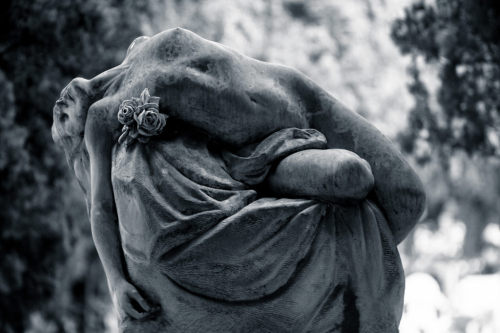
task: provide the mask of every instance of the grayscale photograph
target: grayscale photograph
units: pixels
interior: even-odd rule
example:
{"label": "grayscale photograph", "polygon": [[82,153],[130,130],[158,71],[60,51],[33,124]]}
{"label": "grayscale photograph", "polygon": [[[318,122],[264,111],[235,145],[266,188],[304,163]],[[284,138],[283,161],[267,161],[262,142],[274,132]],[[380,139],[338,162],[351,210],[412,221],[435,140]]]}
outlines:
{"label": "grayscale photograph", "polygon": [[500,333],[500,4],[489,0],[3,0],[0,11],[0,333],[327,333]]}

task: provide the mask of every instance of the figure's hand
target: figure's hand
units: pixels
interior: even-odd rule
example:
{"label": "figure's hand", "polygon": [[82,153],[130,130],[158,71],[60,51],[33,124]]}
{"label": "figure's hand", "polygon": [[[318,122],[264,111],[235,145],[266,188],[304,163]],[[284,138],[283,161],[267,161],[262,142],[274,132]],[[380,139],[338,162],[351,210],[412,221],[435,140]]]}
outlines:
{"label": "figure's hand", "polygon": [[115,305],[120,315],[126,315],[131,317],[135,319],[142,319],[150,315],[158,310],[158,308],[151,305],[142,297],[136,287],[135,288],[132,284],[125,280],[122,280],[113,286],[112,297]]}

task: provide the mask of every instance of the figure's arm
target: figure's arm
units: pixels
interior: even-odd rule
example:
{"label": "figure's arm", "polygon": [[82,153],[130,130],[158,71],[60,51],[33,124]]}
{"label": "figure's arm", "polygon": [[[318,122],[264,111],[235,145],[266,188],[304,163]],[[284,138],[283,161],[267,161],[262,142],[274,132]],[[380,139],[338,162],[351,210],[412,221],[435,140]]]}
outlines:
{"label": "figure's arm", "polygon": [[[106,125],[95,111],[90,110],[88,114],[85,131],[85,142],[88,149],[90,161],[90,176],[91,202],[90,217],[92,237],[107,278],[112,297],[119,310],[123,310],[127,314],[136,319],[144,318],[152,309],[139,293],[135,287],[127,281],[125,272],[117,219],[111,182],[111,161],[112,137]],[[134,306],[131,300],[135,300],[140,307]]]}
{"label": "figure's arm", "polygon": [[425,208],[425,193],[420,179],[393,144],[372,125],[359,115],[349,110],[334,98],[301,74],[299,74],[303,89],[311,91],[309,108],[308,113],[310,126],[322,132],[327,138],[329,147],[346,149],[354,152],[370,164],[375,181],[374,192],[379,206],[384,212],[391,230],[397,243],[403,240],[419,220]]}
{"label": "figure's arm", "polygon": [[311,149],[295,153],[284,158],[267,177],[267,184],[271,191],[278,194],[289,196],[313,198],[326,201],[340,203],[364,199],[372,189],[374,181],[370,166],[367,162],[354,153],[343,149],[335,149],[319,150]]}

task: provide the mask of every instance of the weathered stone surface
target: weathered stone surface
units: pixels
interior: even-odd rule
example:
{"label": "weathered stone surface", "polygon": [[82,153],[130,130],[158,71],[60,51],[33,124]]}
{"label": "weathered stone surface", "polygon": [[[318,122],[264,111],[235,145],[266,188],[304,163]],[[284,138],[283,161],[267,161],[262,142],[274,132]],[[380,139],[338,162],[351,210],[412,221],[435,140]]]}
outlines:
{"label": "weathered stone surface", "polygon": [[417,221],[423,209],[425,198],[419,179],[388,140],[362,118],[351,112],[301,73],[286,67],[257,61],[182,29],[173,29],[149,38],[141,38],[132,45],[122,64],[89,80],[75,79],[64,90],[54,109],[53,137],[64,148],[68,159],[87,196],[94,240],[106,273],[124,332],[395,332],[401,316],[404,278],[396,246]]}

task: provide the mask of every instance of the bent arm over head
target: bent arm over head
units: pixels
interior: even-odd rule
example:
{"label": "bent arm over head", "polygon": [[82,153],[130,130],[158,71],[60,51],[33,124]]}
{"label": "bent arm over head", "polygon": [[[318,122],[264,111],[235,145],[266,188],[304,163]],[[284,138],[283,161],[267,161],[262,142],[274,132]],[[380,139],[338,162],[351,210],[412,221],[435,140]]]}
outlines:
{"label": "bent arm over head", "polygon": [[299,73],[297,77],[301,91],[310,91],[305,98],[309,103],[308,114],[310,127],[320,131],[326,136],[329,148],[339,148],[353,151],[370,164],[375,181],[373,192],[379,207],[384,213],[396,243],[401,242],[408,234],[420,219],[425,209],[426,195],[422,184],[418,176],[392,142],[361,116],[351,111],[305,76]]}
{"label": "bent arm over head", "polygon": [[323,150],[309,149],[292,154],[282,160],[268,177],[268,185],[273,192],[283,195],[298,197],[304,197],[333,202],[343,202],[364,199],[372,189],[374,184],[374,178],[369,164],[353,152],[342,149],[333,149]]}

